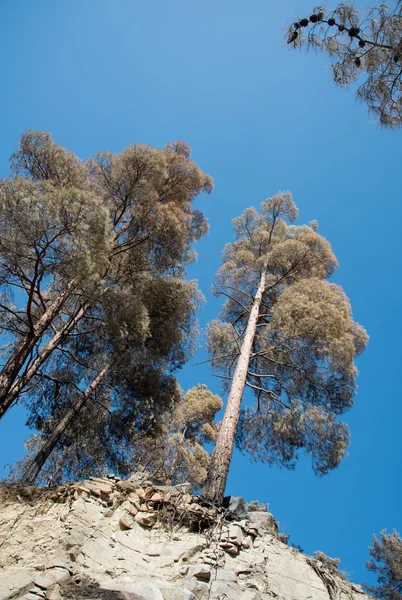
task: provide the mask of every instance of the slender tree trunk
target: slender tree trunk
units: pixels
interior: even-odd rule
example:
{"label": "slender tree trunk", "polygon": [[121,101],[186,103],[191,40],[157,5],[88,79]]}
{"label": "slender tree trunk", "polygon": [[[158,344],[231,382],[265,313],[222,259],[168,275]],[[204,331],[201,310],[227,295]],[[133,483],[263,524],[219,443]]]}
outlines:
{"label": "slender tree trunk", "polygon": [[62,456],[59,460],[57,465],[55,469],[49,478],[44,487],[50,487],[53,483],[53,482],[62,469],[66,458],[68,453],[68,448],[66,448]]}
{"label": "slender tree trunk", "polygon": [[246,381],[250,358],[258,320],[261,302],[265,286],[266,274],[266,269],[264,266],[259,284],[250,313],[237,364],[227,402],[223,419],[219,431],[214,451],[212,455],[206,482],[202,490],[202,496],[213,503],[222,504],[228,474],[233,451],[235,436],[240,416],[240,409]]}
{"label": "slender tree trunk", "polygon": [[71,407],[55,428],[40,450],[34,458],[25,472],[20,483],[27,485],[33,485],[47,459],[48,459],[58,442],[62,437],[69,426],[78,414],[86,402],[106,375],[111,367],[111,363],[108,363],[97,376],[81,396],[74,401]]}
{"label": "slender tree trunk", "polygon": [[11,404],[8,401],[8,394],[18,375],[29,355],[48,327],[59,313],[62,307],[68,298],[75,283],[73,279],[67,286],[55,299],[40,318],[35,324],[33,330],[28,332],[20,341],[13,353],[0,373],[0,419]]}
{"label": "slender tree trunk", "polygon": [[82,318],[89,307],[89,303],[87,303],[82,307],[81,307],[75,316],[67,322],[63,328],[55,334],[43,348],[24,374],[17,378],[11,386],[6,396],[0,406],[0,419],[11,406],[16,399],[41,366],[57,347],[63,342],[70,332]]}

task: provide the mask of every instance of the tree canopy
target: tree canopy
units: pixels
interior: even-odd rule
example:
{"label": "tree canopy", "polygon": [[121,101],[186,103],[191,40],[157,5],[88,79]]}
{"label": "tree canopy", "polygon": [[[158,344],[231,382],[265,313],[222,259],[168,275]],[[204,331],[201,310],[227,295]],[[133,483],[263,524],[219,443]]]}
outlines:
{"label": "tree canopy", "polygon": [[[202,191],[212,191],[212,180],[189,159],[190,149],[184,142],[169,144],[162,151],[142,144],[132,146],[120,154],[102,153],[84,162],[53,142],[48,133],[25,132],[12,159],[13,176],[0,183],[0,332],[5,360],[0,376],[0,417],[21,396],[29,412],[29,424],[41,432],[30,445],[36,452],[23,475],[24,483],[33,483],[51,454],[75,440],[75,448],[84,456],[82,444],[97,435],[104,440],[104,450],[99,442],[94,444],[91,461],[85,460],[80,472],[116,461],[117,451],[129,434],[154,427],[160,416],[180,401],[180,395],[173,373],[191,356],[197,332],[195,315],[202,297],[195,282],[185,280],[185,266],[196,257],[192,244],[207,231],[207,222],[201,213],[193,209],[193,198]],[[71,452],[64,455],[72,472]],[[109,452],[115,442],[116,452]]]}
{"label": "tree canopy", "polygon": [[[202,191],[211,192],[212,180],[189,159],[190,149],[184,142],[170,143],[163,149],[155,149],[143,144],[133,145],[120,154],[102,153],[84,162],[53,142],[48,133],[27,131],[21,138],[18,150],[12,157],[13,176],[0,183],[0,332],[5,360],[0,375],[0,417],[12,405],[55,351],[66,354],[65,342],[73,335],[88,335],[93,328],[108,326],[108,339],[127,347],[131,344],[166,345],[158,350],[166,356],[174,346],[176,354],[169,355],[170,367],[182,365],[186,351],[178,353],[177,337],[185,339],[179,324],[158,314],[158,337],[151,323],[151,313],[157,311],[155,297],[164,297],[165,306],[174,300],[174,285],[189,301],[187,308],[182,306],[183,314],[193,314],[197,294],[194,285],[189,295],[184,289],[188,284],[183,281],[185,265],[196,257],[191,244],[207,231],[206,219],[192,205],[194,197]],[[163,335],[165,321],[171,329]],[[172,298],[166,296],[168,287]]]}
{"label": "tree canopy", "polygon": [[[209,454],[204,446],[214,442],[218,428],[213,419],[222,405],[221,399],[212,393],[203,385],[197,385],[184,395],[173,377],[162,377],[148,365],[140,364],[137,369],[136,374],[138,392],[136,397],[120,397],[123,389],[119,388],[119,402],[111,403],[110,387],[104,386],[97,390],[97,394],[81,408],[80,417],[73,420],[60,439],[55,444],[35,477],[35,483],[44,486],[82,479],[95,475],[100,476],[111,472],[123,477],[145,468],[154,478],[165,483],[189,482],[196,488],[204,482],[209,461]],[[23,479],[61,418],[54,413],[41,424],[36,417],[35,426],[41,432],[33,434],[26,442],[27,455],[11,467],[8,481],[19,482]],[[58,412],[62,414],[64,409],[60,407]],[[69,397],[68,406],[73,401]]]}

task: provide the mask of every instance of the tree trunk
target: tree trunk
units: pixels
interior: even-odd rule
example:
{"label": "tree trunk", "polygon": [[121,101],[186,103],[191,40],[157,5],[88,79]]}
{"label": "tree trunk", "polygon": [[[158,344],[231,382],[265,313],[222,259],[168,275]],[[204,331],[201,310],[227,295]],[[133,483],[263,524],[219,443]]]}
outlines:
{"label": "tree trunk", "polygon": [[81,307],[75,316],[67,322],[63,328],[55,334],[43,348],[24,374],[17,378],[11,386],[6,396],[0,406],[0,419],[11,406],[16,399],[41,366],[55,349],[63,342],[70,332],[82,318],[89,307],[89,303],[87,303],[82,307]]}
{"label": "tree trunk", "polygon": [[261,302],[265,286],[266,275],[264,267],[260,280],[257,292],[254,299],[236,368],[233,378],[223,419],[219,431],[214,451],[212,455],[207,478],[202,490],[202,496],[213,503],[222,504],[227,479],[234,445],[235,436],[240,416],[240,409],[246,381],[249,363],[258,320]]}
{"label": "tree trunk", "polygon": [[47,459],[48,459],[58,442],[62,437],[69,426],[105,376],[111,367],[111,363],[108,363],[80,397],[76,399],[71,407],[55,428],[40,450],[34,458],[25,472],[20,482],[25,485],[33,485]]}
{"label": "tree trunk", "polygon": [[20,341],[13,353],[0,373],[0,418],[2,417],[10,405],[7,396],[18,375],[29,355],[48,327],[59,313],[70,294],[71,290],[75,283],[73,279],[67,286],[55,299],[40,318],[35,324],[33,330],[28,332]]}

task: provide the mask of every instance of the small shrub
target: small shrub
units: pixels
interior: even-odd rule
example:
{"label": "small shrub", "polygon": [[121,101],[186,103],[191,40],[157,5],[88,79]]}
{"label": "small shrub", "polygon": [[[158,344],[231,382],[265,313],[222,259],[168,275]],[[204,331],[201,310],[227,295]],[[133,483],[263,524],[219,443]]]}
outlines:
{"label": "small shrub", "polygon": [[246,503],[245,508],[247,512],[254,512],[258,511],[265,512],[269,512],[269,504],[267,503],[260,503],[260,502],[256,500],[254,501],[249,502],[251,503]]}
{"label": "small shrub", "polygon": [[340,558],[333,558],[329,557],[324,553],[320,551],[314,551],[314,557],[322,563],[329,570],[336,574],[344,580],[348,580],[347,574],[343,571],[339,570]]}

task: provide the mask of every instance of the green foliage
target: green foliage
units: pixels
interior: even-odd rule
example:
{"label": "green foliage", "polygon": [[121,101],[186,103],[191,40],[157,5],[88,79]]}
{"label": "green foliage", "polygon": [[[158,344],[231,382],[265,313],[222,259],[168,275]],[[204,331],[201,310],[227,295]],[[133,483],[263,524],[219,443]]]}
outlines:
{"label": "green foliage", "polygon": [[348,3],[341,3],[332,11],[328,11],[322,6],[316,7],[310,16],[301,19],[291,25],[288,31],[288,43],[295,47],[306,47],[320,50],[328,54],[332,61],[331,65],[335,82],[342,85],[348,85],[355,80],[359,81],[358,98],[367,103],[369,110],[379,118],[381,124],[388,127],[401,127],[402,120],[402,1],[396,0],[389,5],[380,3],[369,10],[366,15],[360,14],[356,6]]}
{"label": "green foliage", "polygon": [[363,585],[370,594],[381,600],[401,600],[402,596],[402,540],[399,533],[395,530],[388,534],[386,530],[381,531],[381,540],[373,536],[373,545],[370,549],[370,559],[367,564],[368,570],[374,572],[377,576],[378,586],[373,586],[367,584]]}

